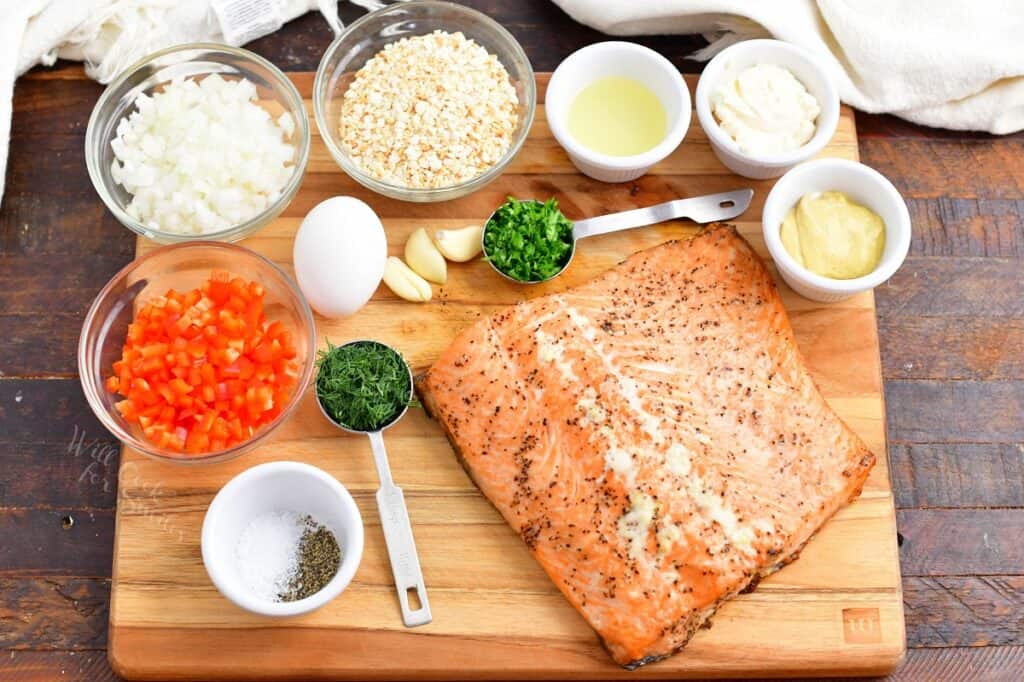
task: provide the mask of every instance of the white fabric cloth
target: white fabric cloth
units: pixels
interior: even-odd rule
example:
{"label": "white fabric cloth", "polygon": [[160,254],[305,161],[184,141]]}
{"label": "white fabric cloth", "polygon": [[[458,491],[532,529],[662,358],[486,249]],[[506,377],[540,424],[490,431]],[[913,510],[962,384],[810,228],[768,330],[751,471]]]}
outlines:
{"label": "white fabric cloth", "polygon": [[844,102],[870,113],[888,113],[929,126],[1004,134],[1024,129],[1024,0],[553,0],[577,21],[612,35],[704,33],[713,43],[695,56],[703,60],[738,40],[760,37],[773,37],[811,49],[830,65]]}
{"label": "white fabric cloth", "polygon": [[[199,41],[242,43],[273,32],[283,24],[313,9],[319,9],[335,33],[341,30],[336,0],[0,0],[0,202],[2,200],[9,141],[13,87],[17,77],[37,64],[52,65],[58,58],[85,61],[87,75],[103,83],[109,83],[125,68],[153,51],[176,44]],[[382,6],[379,0],[349,0],[369,10]],[[243,24],[229,20],[231,16],[245,16],[254,20]]]}

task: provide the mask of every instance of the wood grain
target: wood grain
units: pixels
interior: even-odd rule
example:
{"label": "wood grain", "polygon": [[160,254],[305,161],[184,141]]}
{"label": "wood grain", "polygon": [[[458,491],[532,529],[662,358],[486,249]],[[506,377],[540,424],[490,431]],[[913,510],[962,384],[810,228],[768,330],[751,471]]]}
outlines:
{"label": "wood grain", "polygon": [[[119,257],[121,266],[131,260],[134,254],[134,235],[116,221],[96,197],[84,193],[71,195],[63,193],[59,200],[41,194],[37,189],[20,193],[13,192],[8,184],[0,214],[0,255],[4,258],[30,256],[37,266],[36,277],[41,280],[57,280],[56,275],[65,275],[61,270],[38,272],[39,262],[45,262],[48,268],[51,261],[46,256],[67,254],[77,256],[78,264],[92,264],[98,259],[109,260]],[[77,170],[66,175],[65,186],[72,184],[75,177],[85,171]],[[76,262],[69,258],[68,263]]]}
{"label": "wood grain", "polygon": [[886,678],[891,682],[918,682],[922,680],[939,680],[946,682],[1019,682],[1024,665],[1024,646],[1007,647],[916,649],[909,651],[904,663],[893,676]]}
{"label": "wood grain", "polygon": [[23,578],[11,579],[0,579],[0,613],[10,613],[12,617],[0,618],[0,649],[60,649],[64,650],[99,649],[105,646],[110,590],[108,580],[53,577],[40,579]]}
{"label": "wood grain", "polygon": [[945,576],[930,578],[909,577],[904,584],[904,600],[908,632],[919,646],[938,647],[961,646],[989,646],[1024,645],[1024,576],[980,576],[958,577]]}
{"label": "wood grain", "polygon": [[1009,443],[940,444],[892,444],[889,449],[891,470],[898,508],[944,507],[949,508],[972,507],[1024,507],[1024,445]]}
{"label": "wood grain", "polygon": [[[0,356],[6,359],[3,365],[5,375],[21,377],[41,374],[52,377],[72,377],[77,375],[77,348],[82,317],[77,314],[26,315],[0,314],[0,329],[9,330],[0,340]],[[55,325],[54,316],[71,318],[65,324]]]}
{"label": "wood grain", "polygon": [[[892,452],[894,485],[900,507],[899,524],[904,539],[901,556],[904,573],[934,576],[999,572],[1020,573],[1021,556],[1003,539],[1021,534],[1016,510],[912,509],[923,507],[1020,507],[1024,501],[1016,471],[1021,465],[1019,358],[1021,271],[1019,245],[1024,237],[1018,178],[1014,168],[985,168],[954,180],[943,171],[929,168],[920,173],[907,173],[899,184],[907,194],[915,229],[911,258],[891,282],[878,290],[878,307]],[[865,160],[920,160],[921,149],[948,149],[950,142],[918,139],[908,146],[886,137],[866,141],[861,148]],[[933,621],[962,624],[966,610],[946,593],[929,597],[917,589],[916,608],[932,607]],[[904,582],[907,592],[909,642],[941,646],[911,614],[911,586],[917,579],[909,576]],[[990,161],[1020,142],[996,143],[980,136],[970,142],[975,160]],[[982,618],[972,625],[974,633],[1020,631],[1020,625],[1011,621],[1005,629]],[[993,608],[998,602],[994,593],[982,589],[971,593],[988,597]],[[1019,592],[1018,584],[1005,589],[1011,598]],[[951,625],[947,632],[962,632],[962,625]],[[945,183],[957,182],[955,191]],[[974,610],[984,613],[983,603]]]}
{"label": "wood grain", "polygon": [[66,446],[70,444],[76,433],[83,432],[94,438],[107,433],[90,409],[83,396],[78,379],[50,379],[39,381],[17,378],[2,378],[0,382],[0,443],[62,443]]}
{"label": "wood grain", "polygon": [[48,651],[13,650],[0,652],[0,660],[5,680],[12,682],[51,682],[58,679],[64,682],[115,682],[119,679],[108,664],[105,652],[100,650],[86,651]]}
{"label": "wood grain", "polygon": [[1024,441],[1024,422],[1019,418],[1024,411],[1024,381],[957,381],[953,382],[892,380],[885,387],[888,412],[889,433],[893,442],[908,443],[974,443],[978,442],[1009,443]]}
{"label": "wood grain", "polygon": [[[12,145],[22,145],[34,137],[49,137],[66,145],[63,151],[70,153],[83,153],[83,149],[73,150],[67,138],[79,138],[82,149],[89,116],[68,116],[69,102],[74,102],[75,108],[90,112],[103,90],[103,86],[88,78],[80,66],[66,64],[64,69],[34,71],[18,80],[14,96],[14,108],[17,114],[12,120]],[[55,76],[61,76],[59,83],[55,83]],[[12,151],[20,148],[12,146]]]}
{"label": "wood grain", "polygon": [[1003,140],[1024,138],[1024,131],[1001,136],[996,136],[985,132],[932,128],[919,125],[889,114],[873,114],[857,111],[855,117],[857,122],[859,134],[863,144],[885,144],[899,138],[953,140],[980,140],[997,144]]}
{"label": "wood grain", "polygon": [[[114,529],[114,513],[108,510],[80,511],[65,509],[0,509],[0,572],[0,576],[49,576],[108,577],[111,573],[111,558],[108,548]],[[69,526],[67,518],[73,519],[73,524]]]}
{"label": "wood grain", "polygon": [[[1018,162],[1024,153],[1024,139],[1006,138],[996,145],[987,140],[901,138],[889,141],[885,146],[867,144],[862,151],[862,160],[892,179],[902,193],[917,198],[935,198],[952,196],[963,198],[1018,199],[1024,194],[1024,165]],[[915,173],[901,173],[904,168],[915,168]]]}
{"label": "wood grain", "polygon": [[[1024,666],[1024,646],[991,646],[986,647],[928,648],[910,649],[900,667],[892,674],[884,678],[888,682],[919,682],[923,680],[941,680],[945,682],[1019,682],[1021,670]],[[14,650],[0,653],[0,661],[6,680],[13,682],[51,682],[57,678],[65,682],[114,682],[120,679],[108,665],[105,651],[52,651]],[[831,678],[819,678],[818,682],[842,682],[848,678]],[[864,679],[879,680],[883,678],[873,677]]]}
{"label": "wood grain", "polygon": [[[49,164],[20,164],[9,169],[7,175],[7,185],[16,196],[52,182],[49,174],[54,171],[67,175],[77,174],[85,162],[84,139],[82,144],[68,144],[79,140],[76,136],[25,135],[19,137],[13,146],[12,153],[30,149],[33,154],[44,154],[52,159]],[[60,193],[68,197],[88,198],[92,184],[77,183],[59,188]],[[53,208],[57,210],[64,208],[59,204],[54,204]]]}
{"label": "wood grain", "polygon": [[[555,589],[516,537],[465,476],[438,428],[416,410],[387,433],[395,477],[405,487],[436,620],[410,639],[395,619],[390,572],[372,498],[376,485],[365,439],[340,436],[322,419],[308,395],[298,413],[275,434],[274,445],[220,466],[183,470],[165,467],[126,451],[121,458],[111,648],[115,668],[130,676],[255,674],[267,670],[298,677],[427,675],[432,676],[616,676],[622,673],[599,648],[595,635]],[[877,672],[894,666],[904,648],[892,497],[883,455],[860,500],[840,512],[804,551],[801,559],[721,610],[710,632],[698,635],[684,654],[632,676],[778,673]],[[196,538],[208,500],[230,476],[259,462],[279,459],[283,450],[293,459],[314,462],[344,482],[355,496],[369,528],[361,570],[344,596],[321,611],[267,630],[264,621],[237,611],[212,589],[199,559]],[[414,228],[462,225],[484,219],[507,193],[525,196],[557,196],[569,217],[585,216],[738,186],[710,155],[706,141],[696,132],[673,157],[638,182],[617,186],[599,185],[576,174],[543,125],[537,125],[515,166],[500,182],[461,200],[426,207],[373,198],[395,254]],[[832,307],[808,302],[783,289],[797,337],[814,376],[833,405],[881,456],[885,451],[880,375],[872,296],[866,294]],[[411,306],[382,287],[366,310],[346,321],[317,320],[321,335],[335,341],[368,336],[396,344],[417,371],[427,367],[462,327],[525,296],[524,288],[499,279],[480,261],[455,267],[431,305]],[[671,224],[588,241],[564,278],[530,289],[529,296],[555,291],[589,279],[633,251],[694,233],[693,226]],[[361,193],[326,160],[320,171],[308,175],[298,198],[279,220],[244,243],[290,271],[292,238],[304,211],[328,193]],[[264,636],[314,650],[354,652],[346,656],[311,657],[300,663],[263,646]],[[847,111],[830,153],[856,158],[856,137]],[[756,203],[737,226],[765,258]],[[768,639],[756,662],[729,652]],[[232,671],[223,667],[223,655],[212,657],[212,648],[234,651]],[[177,651],[192,651],[186,670]],[[307,78],[295,77],[301,92],[311,87]],[[869,635],[848,634],[848,627],[865,627]],[[147,253],[154,245],[142,242],[137,252]]]}
{"label": "wood grain", "polygon": [[967,318],[1017,318],[1024,317],[1024,280],[1021,276],[1021,260],[1006,258],[927,258],[910,256],[890,280],[876,290],[878,316],[882,318],[897,316],[909,318],[930,316]]}
{"label": "wood grain", "polygon": [[1024,353],[1019,352],[1024,346],[1024,318],[926,317],[886,316],[879,320],[879,326],[885,375],[889,379],[902,379],[999,381],[1024,379]]}
{"label": "wood grain", "polygon": [[904,576],[992,575],[1020,574],[1024,565],[1024,545],[1019,541],[1024,535],[1024,509],[934,509],[930,510],[908,509],[897,512],[900,531],[904,539],[900,548],[901,568]]}
{"label": "wood grain", "polygon": [[97,432],[91,435],[83,431],[73,431],[66,442],[20,443],[0,443],[4,453],[0,470],[0,508],[24,508],[47,509],[59,508],[84,509],[113,509],[116,498],[116,480],[120,443],[114,440],[105,432]]}
{"label": "wood grain", "polygon": [[40,277],[39,257],[34,255],[15,255],[0,257],[0,267],[4,268],[5,289],[0,290],[0,310],[9,315],[36,316],[60,313],[76,315],[81,320],[96,294],[126,263],[124,258],[117,254],[103,254],[86,257],[82,254],[69,252],[50,254],[47,258],[47,267],[60,274],[60,278]]}
{"label": "wood grain", "polygon": [[924,256],[959,256],[1018,257],[1024,256],[1024,199],[963,198],[943,196],[929,199],[909,198],[907,202],[914,228],[910,254]]}

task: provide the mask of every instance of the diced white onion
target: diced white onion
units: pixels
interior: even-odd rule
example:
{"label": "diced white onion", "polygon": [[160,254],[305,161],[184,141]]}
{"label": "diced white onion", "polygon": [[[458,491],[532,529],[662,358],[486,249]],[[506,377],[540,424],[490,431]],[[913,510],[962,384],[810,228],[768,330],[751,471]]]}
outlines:
{"label": "diced white onion", "polygon": [[110,145],[115,157],[111,167],[111,177],[133,196],[126,213],[153,229],[181,234],[206,234],[227,229],[255,217],[278,198],[294,172],[295,147],[287,141],[294,135],[295,122],[287,111],[275,119],[256,102],[256,86],[246,79],[229,81],[214,73],[197,82],[193,78],[175,79],[157,94],[137,96],[134,111],[117,124],[117,135]]}

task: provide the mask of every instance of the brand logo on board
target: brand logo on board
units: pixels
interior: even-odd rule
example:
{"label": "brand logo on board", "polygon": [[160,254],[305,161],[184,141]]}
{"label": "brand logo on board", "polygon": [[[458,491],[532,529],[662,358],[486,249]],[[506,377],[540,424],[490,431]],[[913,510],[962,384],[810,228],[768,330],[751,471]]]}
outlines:
{"label": "brand logo on board", "polygon": [[878,608],[848,608],[842,610],[844,637],[845,642],[849,644],[864,644],[879,643],[881,639],[880,617]]}

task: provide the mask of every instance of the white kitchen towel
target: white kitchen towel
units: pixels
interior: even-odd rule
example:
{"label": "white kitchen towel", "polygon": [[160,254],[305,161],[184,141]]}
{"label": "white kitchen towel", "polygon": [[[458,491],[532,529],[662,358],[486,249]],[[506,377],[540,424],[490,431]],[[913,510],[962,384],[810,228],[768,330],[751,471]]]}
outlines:
{"label": "white kitchen towel", "polygon": [[[52,65],[58,58],[85,61],[87,74],[102,83],[109,83],[126,67],[152,52],[172,45],[197,41],[225,42],[239,45],[277,30],[284,23],[313,9],[319,9],[335,33],[341,30],[336,0],[0,0],[0,198],[2,202],[9,141],[13,87],[17,77],[37,64]],[[383,6],[380,0],[349,0],[355,4],[370,10]]]}
{"label": "white kitchen towel", "polygon": [[1024,0],[553,0],[578,21],[609,34],[621,35],[705,33],[712,44],[694,56],[705,59],[738,40],[771,36],[813,50],[831,67],[843,101],[868,113],[888,113],[929,126],[1004,134],[1024,129]]}

